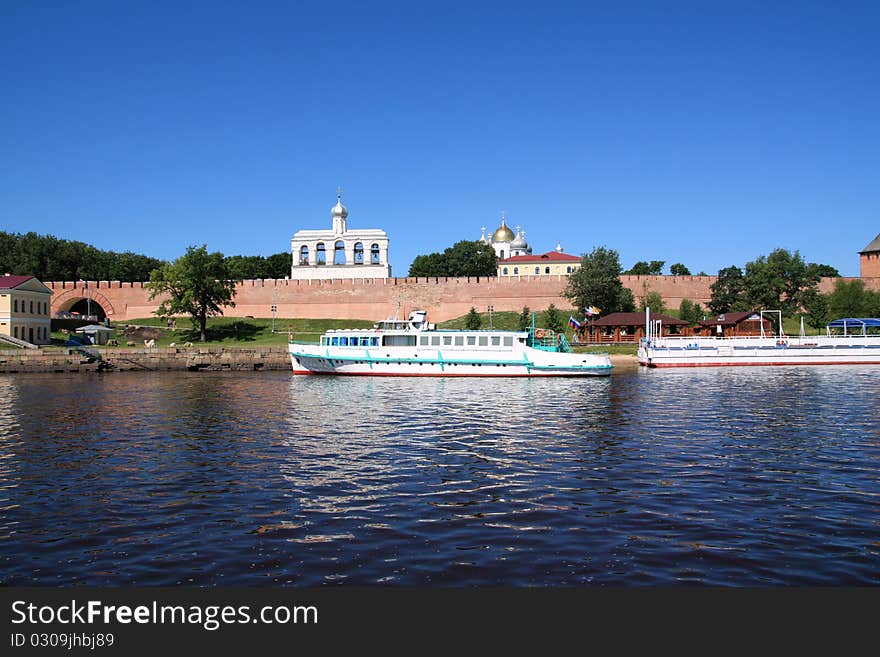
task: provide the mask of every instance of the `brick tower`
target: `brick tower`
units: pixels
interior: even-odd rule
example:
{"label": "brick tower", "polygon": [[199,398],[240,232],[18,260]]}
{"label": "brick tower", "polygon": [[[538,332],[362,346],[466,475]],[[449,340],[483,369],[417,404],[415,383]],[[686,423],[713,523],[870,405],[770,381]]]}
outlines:
{"label": "brick tower", "polygon": [[860,252],[860,276],[863,278],[880,277],[880,235],[879,235]]}

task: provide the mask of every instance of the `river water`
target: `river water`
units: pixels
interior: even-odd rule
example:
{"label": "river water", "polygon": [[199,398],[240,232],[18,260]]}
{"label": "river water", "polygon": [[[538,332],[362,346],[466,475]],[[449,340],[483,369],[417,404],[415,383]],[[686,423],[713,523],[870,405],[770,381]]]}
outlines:
{"label": "river water", "polygon": [[490,585],[545,586],[702,584],[727,586],[880,584],[880,367],[806,367],[650,371],[618,367],[611,378],[525,380],[295,377],[285,373],[125,373],[85,375],[8,375],[0,377],[0,585]]}

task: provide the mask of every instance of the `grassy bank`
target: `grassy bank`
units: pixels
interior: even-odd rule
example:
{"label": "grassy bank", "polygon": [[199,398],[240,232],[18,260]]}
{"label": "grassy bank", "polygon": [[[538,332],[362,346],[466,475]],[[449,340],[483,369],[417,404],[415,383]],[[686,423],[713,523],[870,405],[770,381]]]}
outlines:
{"label": "grassy bank", "polygon": [[[321,334],[332,328],[356,328],[371,327],[374,323],[370,320],[304,319],[276,319],[274,334],[272,318],[230,317],[209,318],[207,326],[207,342],[199,342],[199,335],[187,319],[178,318],[176,330],[168,328],[166,320],[152,317],[110,323],[114,331],[113,338],[117,340],[119,347],[125,347],[128,341],[132,341],[141,348],[144,340],[155,335],[156,347],[168,347],[173,343],[180,346],[190,341],[193,345],[234,347],[273,346],[285,346],[291,333],[296,341],[317,342]],[[53,341],[62,342],[68,337],[59,331],[52,334]]]}
{"label": "grassy bank", "polygon": [[[275,319],[273,332],[273,320],[269,318],[237,317],[217,317],[208,319],[208,342],[200,343],[198,333],[186,318],[178,318],[176,329],[169,328],[166,320],[155,317],[146,317],[111,323],[114,333],[112,337],[118,342],[118,347],[126,347],[129,341],[134,342],[136,347],[142,347],[144,339],[155,338],[157,347],[169,347],[172,343],[179,346],[189,342],[195,345],[218,347],[286,346],[289,334],[299,341],[317,343],[320,336],[329,329],[371,328],[374,320],[314,319]],[[519,312],[495,312],[492,316],[491,326],[496,329],[507,330],[519,330]],[[615,354],[635,354],[637,345],[631,344],[605,345],[575,348],[580,352],[600,351]],[[438,324],[439,329],[464,329],[465,317],[460,317]],[[64,342],[69,337],[61,332],[54,332],[51,337],[56,345]],[[544,312],[537,312],[536,317],[536,326],[546,326],[546,320]],[[484,312],[481,316],[483,329],[490,329],[489,315]],[[569,311],[562,309],[559,314],[567,322]]]}

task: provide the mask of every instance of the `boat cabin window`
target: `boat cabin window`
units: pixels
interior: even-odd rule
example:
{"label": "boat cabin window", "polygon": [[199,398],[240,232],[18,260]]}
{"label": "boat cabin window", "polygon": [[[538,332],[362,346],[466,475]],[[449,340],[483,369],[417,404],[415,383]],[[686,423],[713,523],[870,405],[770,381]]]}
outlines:
{"label": "boat cabin window", "polygon": [[505,336],[503,339],[503,345],[507,347],[511,347],[513,343],[513,337],[511,336]]}
{"label": "boat cabin window", "polygon": [[339,338],[337,337],[333,337],[331,342],[332,346],[338,346],[339,344]]}
{"label": "boat cabin window", "polygon": [[420,336],[420,346],[427,346],[429,343],[429,337],[427,336]]}
{"label": "boat cabin window", "polygon": [[440,336],[432,336],[431,338],[431,342],[432,346],[439,346],[440,344]]}
{"label": "boat cabin window", "polygon": [[416,335],[387,335],[383,337],[383,346],[416,346]]}
{"label": "boat cabin window", "polygon": [[464,337],[462,336],[455,336],[455,340],[454,342],[455,346],[463,346],[464,342]]}
{"label": "boat cabin window", "polygon": [[488,336],[479,336],[479,346],[488,346]]}
{"label": "boat cabin window", "polygon": [[470,346],[475,346],[476,344],[476,336],[470,335],[468,336],[467,337],[467,345]]}
{"label": "boat cabin window", "polygon": [[500,346],[500,340],[501,340],[500,336],[492,336],[491,338],[491,342],[492,346]]}
{"label": "boat cabin window", "polygon": [[348,346],[348,338],[344,337],[339,338],[340,346]]}
{"label": "boat cabin window", "polygon": [[451,346],[452,344],[452,336],[443,336],[443,345],[446,346]]}

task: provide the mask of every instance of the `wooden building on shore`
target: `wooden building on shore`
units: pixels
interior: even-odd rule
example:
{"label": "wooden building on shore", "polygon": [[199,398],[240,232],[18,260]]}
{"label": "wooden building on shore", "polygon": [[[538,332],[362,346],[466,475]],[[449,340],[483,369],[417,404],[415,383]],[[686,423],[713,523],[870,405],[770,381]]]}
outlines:
{"label": "wooden building on shore", "polygon": [[[582,325],[581,330],[575,333],[575,344],[600,343],[627,343],[638,342],[645,334],[645,312],[621,312],[611,314],[592,321],[588,320]],[[652,313],[651,320],[662,320],[662,329],[663,335],[690,335],[691,331],[688,322],[670,316]]]}
{"label": "wooden building on shore", "polygon": [[748,311],[744,312],[728,312],[700,321],[695,332],[700,335],[706,337],[760,336],[762,332],[762,323],[764,335],[772,335],[774,331],[773,323],[768,316],[762,317],[759,311]]}

